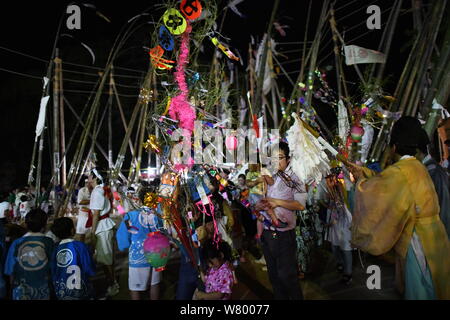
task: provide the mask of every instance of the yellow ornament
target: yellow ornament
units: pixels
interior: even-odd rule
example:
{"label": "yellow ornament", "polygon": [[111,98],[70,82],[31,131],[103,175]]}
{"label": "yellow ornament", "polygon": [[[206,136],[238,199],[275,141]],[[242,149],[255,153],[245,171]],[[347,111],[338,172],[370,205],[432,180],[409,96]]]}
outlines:
{"label": "yellow ornament", "polygon": [[165,25],[171,34],[178,35],[184,33],[187,27],[187,23],[185,19],[179,11],[175,9],[171,8],[166,11],[163,16],[164,25]]}
{"label": "yellow ornament", "polygon": [[144,205],[147,207],[152,208],[156,208],[158,204],[158,198],[157,194],[152,192],[147,192],[144,198]]}
{"label": "yellow ornament", "polygon": [[143,144],[143,147],[148,151],[152,151],[156,153],[157,154],[159,154],[161,151],[162,150],[159,144],[155,135],[149,135],[149,137],[147,141]]}

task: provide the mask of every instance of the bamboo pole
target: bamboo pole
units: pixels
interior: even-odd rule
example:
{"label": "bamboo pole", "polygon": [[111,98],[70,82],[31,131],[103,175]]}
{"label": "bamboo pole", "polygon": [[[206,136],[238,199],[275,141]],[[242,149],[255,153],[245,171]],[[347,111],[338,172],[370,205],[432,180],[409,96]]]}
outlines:
{"label": "bamboo pole", "polygon": [[59,111],[60,119],[60,135],[61,151],[62,165],[60,170],[61,172],[61,184],[64,186],[66,183],[66,162],[65,151],[66,147],[65,136],[65,122],[64,105],[63,80],[62,61],[60,58],[58,62],[59,76],[59,101],[60,113]]}
{"label": "bamboo pole", "polygon": [[254,112],[257,116],[260,110],[261,112],[261,106],[263,91],[262,93],[266,66],[267,55],[269,48],[269,42],[271,41],[271,37],[272,29],[275,18],[278,8],[280,0],[275,0],[267,32],[267,37],[264,46],[263,54],[260,61],[261,66],[256,66],[256,69],[260,72],[257,79],[256,92],[255,100],[253,104],[254,108],[255,108]]}
{"label": "bamboo pole", "polygon": [[[384,48],[383,52],[386,56],[388,60],[389,56],[391,45],[394,33],[396,29],[398,19],[400,12],[402,6],[403,0],[396,0],[396,6],[393,12],[392,21],[390,21],[388,31],[389,29],[389,32],[387,36],[386,44]],[[377,78],[377,83],[379,83],[384,73],[386,63],[382,64],[380,64],[377,75],[376,80]]]}
{"label": "bamboo pole", "polygon": [[[55,185],[60,185],[60,171],[58,166],[60,159],[60,144],[59,137],[60,133],[59,120],[59,87],[60,83],[59,78],[60,74],[59,65],[59,50],[57,47],[56,51],[56,55],[54,60],[55,68],[55,77],[53,83],[53,171],[56,178]],[[59,210],[60,205],[58,197],[55,197],[54,206],[55,213]]]}
{"label": "bamboo pole", "polygon": [[[127,126],[128,126],[125,118],[122,106],[120,99],[118,95],[117,88],[116,89],[114,78],[112,79],[113,83],[112,84],[113,88],[113,92],[115,96],[117,104],[120,114],[121,118],[125,131],[127,130]],[[133,145],[131,139],[131,137],[128,142],[129,142],[129,146],[131,153],[132,157],[136,156],[135,155]]]}

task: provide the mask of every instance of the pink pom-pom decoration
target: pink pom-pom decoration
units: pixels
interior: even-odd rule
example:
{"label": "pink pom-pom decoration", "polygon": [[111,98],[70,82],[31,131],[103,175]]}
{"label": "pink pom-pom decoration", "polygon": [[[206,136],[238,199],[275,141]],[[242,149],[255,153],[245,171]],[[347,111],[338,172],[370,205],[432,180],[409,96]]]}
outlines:
{"label": "pink pom-pom decoration", "polygon": [[238,140],[235,136],[228,136],[226,139],[225,143],[226,147],[229,151],[233,151],[234,150],[237,148]]}
{"label": "pink pom-pom decoration", "polygon": [[189,139],[194,129],[194,124],[196,117],[195,109],[188,103],[188,88],[185,77],[185,67],[188,62],[189,50],[189,36],[192,29],[189,24],[184,34],[183,32],[179,57],[177,67],[175,73],[174,73],[176,81],[181,92],[178,96],[172,98],[169,111],[169,114],[172,119],[179,121],[179,126],[183,129],[183,135]]}
{"label": "pink pom-pom decoration", "polygon": [[144,250],[144,254],[147,260],[151,266],[155,268],[156,271],[163,271],[169,259],[170,253],[170,244],[169,240],[166,236],[159,232],[153,232],[148,234],[148,236],[143,245]]}

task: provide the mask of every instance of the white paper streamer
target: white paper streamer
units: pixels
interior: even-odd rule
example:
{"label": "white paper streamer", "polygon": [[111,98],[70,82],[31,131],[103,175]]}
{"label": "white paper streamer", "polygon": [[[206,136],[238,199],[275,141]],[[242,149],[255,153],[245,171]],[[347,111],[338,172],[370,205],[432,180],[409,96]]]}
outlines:
{"label": "white paper streamer", "polygon": [[297,113],[292,114],[295,120],[294,124],[287,132],[287,138],[290,149],[291,160],[290,164],[294,172],[300,180],[304,183],[314,182],[319,183],[324,177],[328,175],[330,171],[330,167],[328,158],[324,151],[324,147],[319,142],[303,125],[299,119]]}

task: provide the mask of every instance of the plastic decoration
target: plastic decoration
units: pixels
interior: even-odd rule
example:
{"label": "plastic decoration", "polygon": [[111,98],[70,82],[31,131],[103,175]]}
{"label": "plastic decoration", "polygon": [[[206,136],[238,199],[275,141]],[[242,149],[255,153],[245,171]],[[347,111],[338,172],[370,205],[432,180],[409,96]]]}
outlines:
{"label": "plastic decoration", "polygon": [[358,126],[353,126],[350,133],[351,133],[351,136],[354,142],[359,142],[361,141],[364,134],[364,129],[362,127]]}
{"label": "plastic decoration", "polygon": [[189,48],[189,35],[192,29],[188,25],[187,32],[183,34],[179,57],[178,58],[178,65],[174,74],[181,93],[172,99],[169,111],[169,114],[172,119],[179,120],[179,127],[183,129],[183,135],[189,139],[194,129],[194,124],[196,117],[195,109],[188,103],[188,88],[185,76],[185,67],[188,62]]}
{"label": "plastic decoration", "polygon": [[151,58],[151,62],[153,66],[157,67],[159,69],[171,69],[174,67],[169,63],[175,63],[175,61],[164,59],[162,57],[164,53],[164,49],[160,46],[158,45],[157,47],[150,49],[149,54]]}
{"label": "plastic decoration", "polygon": [[194,20],[198,19],[201,15],[202,11],[202,6],[199,0],[182,0],[180,6],[180,10],[183,15],[189,20]]}
{"label": "plastic decoration", "polygon": [[160,46],[166,50],[167,51],[172,51],[174,48],[174,40],[168,29],[164,26],[161,26],[159,30],[159,40]]}
{"label": "plastic decoration", "polygon": [[152,192],[149,192],[145,194],[144,201],[144,205],[147,207],[152,208],[156,208],[158,205],[158,198],[157,194]]}
{"label": "plastic decoration", "polygon": [[227,150],[232,151],[236,149],[238,144],[238,139],[234,136],[228,136],[225,141],[225,143]]}
{"label": "plastic decoration", "polygon": [[143,147],[148,151],[152,151],[156,153],[157,154],[161,153],[162,150],[160,145],[159,144],[155,135],[149,135],[149,137],[147,141],[143,144]]}
{"label": "plastic decoration", "polygon": [[179,35],[185,32],[187,27],[187,23],[185,19],[178,10],[171,8],[166,11],[163,16],[163,20],[164,24],[172,35]]}
{"label": "plastic decoration", "polygon": [[173,200],[173,198],[175,191],[176,185],[177,187],[179,177],[175,173],[171,173],[167,172],[162,175],[161,179],[161,183],[159,187],[159,196],[164,199]]}
{"label": "plastic decoration", "polygon": [[212,43],[218,48],[229,58],[233,60],[238,61],[240,60],[239,57],[238,57],[226,47],[222,44],[220,43],[216,37],[212,37],[214,38],[211,38]]}
{"label": "plastic decoration", "polygon": [[165,270],[168,261],[170,256],[170,243],[168,238],[159,232],[149,233],[143,244],[144,254],[149,264],[158,272]]}

